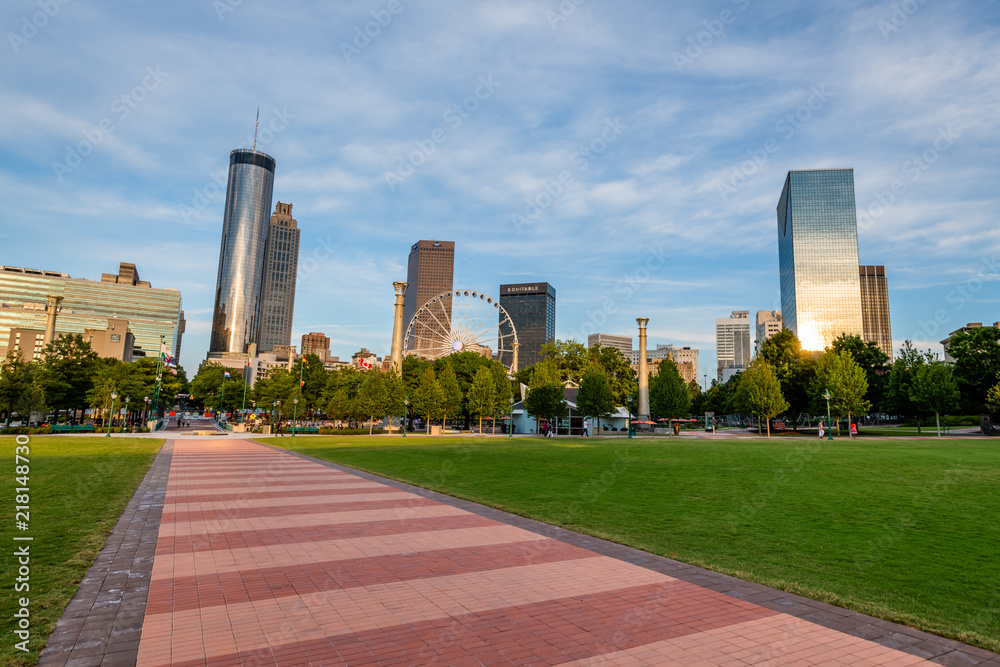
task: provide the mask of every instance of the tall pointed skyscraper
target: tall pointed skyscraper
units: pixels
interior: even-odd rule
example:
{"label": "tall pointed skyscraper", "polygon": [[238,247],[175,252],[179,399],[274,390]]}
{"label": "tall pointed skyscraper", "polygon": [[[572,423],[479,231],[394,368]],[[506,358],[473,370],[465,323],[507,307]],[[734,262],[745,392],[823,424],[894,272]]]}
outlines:
{"label": "tall pointed skyscraper", "polygon": [[859,273],[857,228],[853,169],[825,169],[805,171],[789,171],[777,207],[781,303],[784,326],[796,334],[804,350],[822,351],[842,334],[863,335]]}
{"label": "tall pointed skyscraper", "polygon": [[[440,294],[453,289],[454,260],[455,242],[421,240],[411,246],[411,251],[408,258],[407,287],[404,297],[403,327],[407,327],[416,313],[427,301]],[[425,323],[429,330],[441,336],[445,336],[450,332],[452,300],[450,294],[444,301],[445,316],[442,321],[428,319]],[[424,351],[429,344],[426,339],[409,341],[409,349],[419,352]]]}
{"label": "tall pointed skyscraper", "polygon": [[262,352],[271,351],[275,345],[290,345],[296,284],[300,234],[296,220],[291,216],[292,204],[279,202],[271,219],[265,267],[260,334],[258,350]]}
{"label": "tall pointed skyscraper", "polygon": [[259,151],[248,149],[238,149],[231,152],[223,225],[209,358],[220,358],[227,354],[245,354],[249,345],[259,343],[263,287],[275,164],[273,158]]}

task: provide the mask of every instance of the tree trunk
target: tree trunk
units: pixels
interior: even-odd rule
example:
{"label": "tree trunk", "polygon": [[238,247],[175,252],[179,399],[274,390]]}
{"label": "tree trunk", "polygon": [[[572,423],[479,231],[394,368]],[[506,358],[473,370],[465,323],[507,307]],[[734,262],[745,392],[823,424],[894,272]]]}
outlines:
{"label": "tree trunk", "polygon": [[[762,435],[761,430],[761,423],[762,417],[758,416],[758,436]],[[768,423],[768,427],[769,429],[769,425]]]}
{"label": "tree trunk", "polygon": [[[370,416],[370,420],[369,427],[370,425],[369,435],[373,435],[373,419],[374,419],[373,415]],[[293,424],[293,428],[294,430],[294,426]]]}
{"label": "tree trunk", "polygon": [[770,438],[770,419],[768,419],[767,424],[767,437]]}
{"label": "tree trunk", "polygon": [[937,431],[937,436],[941,438],[941,430],[940,425],[939,412],[935,412]]}
{"label": "tree trunk", "polygon": [[481,436],[482,432],[482,417],[480,414],[479,419],[479,433]]}
{"label": "tree trunk", "polygon": [[916,419],[917,423],[918,435],[919,437],[921,434],[921,422],[919,416]]}

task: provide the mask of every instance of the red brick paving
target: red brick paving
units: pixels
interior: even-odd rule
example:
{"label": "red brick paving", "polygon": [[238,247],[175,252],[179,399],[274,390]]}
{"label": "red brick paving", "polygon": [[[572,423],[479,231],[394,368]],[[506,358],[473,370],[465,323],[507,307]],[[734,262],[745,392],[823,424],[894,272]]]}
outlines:
{"label": "red brick paving", "polygon": [[924,659],[618,560],[245,441],[179,441],[175,444],[139,651],[139,665],[529,665],[802,664],[926,665]]}

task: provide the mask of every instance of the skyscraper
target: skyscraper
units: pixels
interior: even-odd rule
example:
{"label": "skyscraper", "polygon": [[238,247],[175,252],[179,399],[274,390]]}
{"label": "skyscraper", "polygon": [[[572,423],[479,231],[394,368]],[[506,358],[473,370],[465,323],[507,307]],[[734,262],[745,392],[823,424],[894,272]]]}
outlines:
{"label": "skyscraper", "polygon": [[752,358],[749,311],[733,311],[730,318],[716,320],[717,352],[717,374],[719,382],[723,381],[724,369],[737,369],[742,370]]}
{"label": "skyscraper", "polygon": [[300,235],[296,220],[291,215],[292,205],[278,201],[271,217],[264,272],[261,324],[258,350],[262,352],[271,351],[275,345],[290,345],[295,295]]}
{"label": "skyscraper", "polygon": [[756,318],[756,338],[755,351],[759,354],[763,343],[772,336],[781,331],[783,327],[781,311],[777,310],[775,311],[757,311]]}
{"label": "skyscraper", "polygon": [[[542,346],[555,340],[556,289],[546,282],[500,285],[500,305],[508,314],[516,332],[519,344],[518,357],[518,368],[524,368],[540,361],[543,357]],[[513,351],[500,353],[498,361],[508,366],[512,363]],[[501,337],[509,334],[509,326],[503,324],[504,320],[501,312],[499,333]],[[498,342],[498,351],[504,347]]]}
{"label": "skyscraper", "polygon": [[633,354],[633,338],[630,336],[625,336],[601,333],[588,334],[588,340],[587,344],[588,348],[598,345],[605,347],[611,347],[619,350],[627,360],[631,361]]}
{"label": "skyscraper", "polygon": [[274,159],[264,153],[249,149],[238,149],[231,152],[209,355],[218,358],[227,353],[244,354],[249,346],[259,342],[264,277],[275,164]]}
{"label": "skyscraper", "polygon": [[[408,326],[418,309],[433,297],[453,289],[454,257],[455,242],[447,242],[422,240],[412,245],[408,260],[407,287],[404,297],[404,306],[403,321],[404,327]],[[444,299],[444,306],[448,322],[429,321],[425,323],[432,330],[443,337],[449,333],[451,316],[451,297]],[[419,351],[429,346],[426,340],[415,341],[411,339],[408,344],[408,349]]]}
{"label": "skyscraper", "polygon": [[325,360],[329,353],[330,339],[325,333],[319,332],[311,332],[308,334],[303,334],[301,340],[301,353],[303,356],[309,354],[314,354]]}
{"label": "skyscraper", "polygon": [[860,265],[859,270],[862,318],[863,322],[863,338],[867,341],[875,342],[891,361],[893,353],[885,270],[884,265],[872,266]]}
{"label": "skyscraper", "polygon": [[853,169],[828,169],[805,171],[789,171],[777,207],[781,300],[784,325],[795,333],[805,350],[823,350],[842,334],[863,335],[859,278],[858,248]]}

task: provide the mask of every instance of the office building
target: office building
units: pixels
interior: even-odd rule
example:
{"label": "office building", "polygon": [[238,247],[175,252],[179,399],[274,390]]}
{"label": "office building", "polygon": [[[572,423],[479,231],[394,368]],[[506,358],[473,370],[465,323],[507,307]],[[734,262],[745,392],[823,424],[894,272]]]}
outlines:
{"label": "office building", "polygon": [[[519,344],[518,359],[518,368],[525,368],[542,360],[543,356],[542,345],[555,341],[556,289],[549,284],[544,282],[500,285],[499,305],[507,312],[516,332]],[[510,332],[501,312],[498,343],[498,360],[509,367],[512,362],[512,350],[504,350],[501,342]]]}
{"label": "office building", "polygon": [[859,270],[862,319],[863,327],[863,339],[877,344],[882,351],[892,360],[893,354],[885,266],[870,266],[860,265]]}
{"label": "office building", "polygon": [[300,348],[303,355],[313,354],[321,358],[321,360],[325,360],[329,355],[330,338],[321,332],[310,332],[310,333],[302,335]]}
{"label": "office building", "polygon": [[276,345],[290,345],[295,296],[300,236],[296,220],[291,216],[292,205],[278,201],[270,220],[263,282],[261,323],[258,350],[267,353]]}
{"label": "office building", "polygon": [[[954,363],[955,359],[950,355],[949,350],[952,337],[959,333],[967,333],[975,329],[982,328],[983,324],[980,322],[972,322],[950,333],[948,337],[940,342],[944,349],[944,361],[950,363]],[[994,328],[1000,328],[1000,322],[996,322],[991,325]]]}
{"label": "office building", "polygon": [[[588,348],[598,345],[614,348],[618,350],[628,359],[632,359],[633,355],[633,338],[630,336],[624,336],[601,333],[597,333],[588,335]],[[636,358],[635,363],[638,363]]]}
{"label": "office building", "polygon": [[756,328],[755,353],[759,354],[762,346],[765,341],[782,330],[783,326],[782,314],[780,310],[775,310],[771,311],[757,311],[756,318]]}
{"label": "office building", "polygon": [[789,171],[777,207],[781,302],[784,326],[794,332],[805,350],[822,351],[842,334],[863,335],[860,291],[857,230],[853,173],[852,168],[803,171]]}
{"label": "office building", "polygon": [[[686,383],[698,379],[698,363],[699,351],[688,346],[678,347],[671,344],[666,345],[657,344],[655,349],[647,351],[647,362],[651,374],[663,359],[672,359],[678,369],[680,375]],[[639,359],[639,350],[633,350],[631,354],[631,366],[638,371]]]}
{"label": "office building", "polygon": [[219,359],[228,354],[245,356],[250,345],[259,343],[265,268],[275,165],[274,158],[256,150],[240,149],[231,151],[209,352],[209,359]]}
{"label": "office building", "polygon": [[733,311],[730,318],[716,320],[717,358],[717,378],[721,382],[726,369],[742,370],[750,361],[752,357],[749,311]]}
{"label": "office building", "polygon": [[[157,356],[162,338],[175,357],[180,355],[180,335],[184,328],[181,293],[177,290],[153,288],[148,281],[140,280],[134,265],[122,262],[119,274],[103,274],[101,281],[73,278],[64,273],[6,266],[0,267],[0,357],[6,357],[13,331],[16,346],[24,351],[36,348],[36,337],[29,344],[26,333],[18,340],[17,331],[44,332],[50,324],[53,328],[53,339],[65,334],[85,334],[88,330],[107,331],[109,319],[126,322],[127,332],[117,328],[108,334],[110,343],[112,336],[130,333],[135,337],[129,353],[135,356]],[[115,344],[126,344],[122,339]]]}
{"label": "office building", "polygon": [[105,328],[87,328],[84,332],[84,339],[90,343],[92,349],[100,358],[113,358],[127,363],[133,361],[134,336],[130,330],[128,321],[120,318],[109,318]]}
{"label": "office building", "polygon": [[[422,240],[412,245],[408,259],[407,282],[408,286],[404,296],[403,324],[407,327],[417,311],[431,298],[453,289],[454,259],[455,242]],[[435,336],[446,337],[450,331],[452,298],[449,296],[442,301],[446,317],[435,319],[428,317],[426,322],[420,323],[431,329]],[[419,353],[431,346],[427,339],[416,340],[411,338],[408,342],[408,349]]]}

